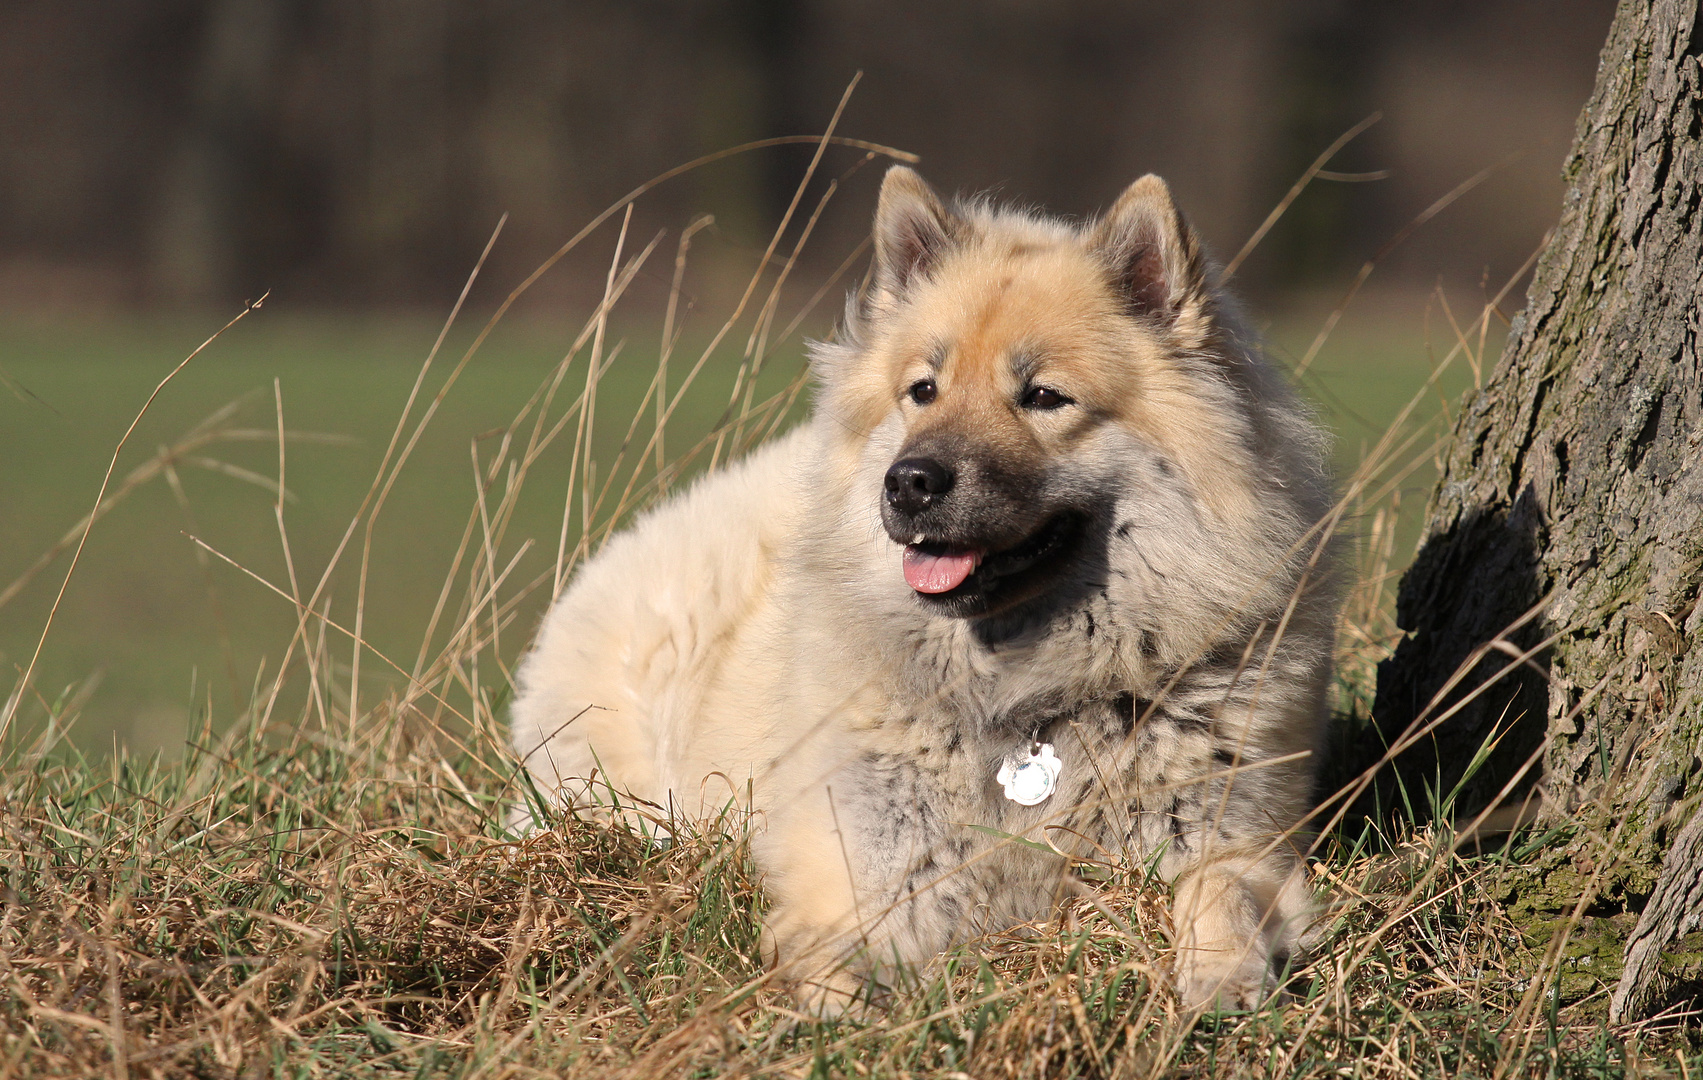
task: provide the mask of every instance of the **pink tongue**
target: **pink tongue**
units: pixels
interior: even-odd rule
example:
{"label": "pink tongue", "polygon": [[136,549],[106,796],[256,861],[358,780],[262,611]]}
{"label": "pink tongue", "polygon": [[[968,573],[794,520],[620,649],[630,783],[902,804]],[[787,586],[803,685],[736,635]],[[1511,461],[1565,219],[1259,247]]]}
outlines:
{"label": "pink tongue", "polygon": [[973,549],[950,549],[944,554],[928,554],[913,545],[907,545],[903,555],[903,570],[906,581],[916,591],[928,594],[945,593],[957,587],[976,569],[980,553]]}

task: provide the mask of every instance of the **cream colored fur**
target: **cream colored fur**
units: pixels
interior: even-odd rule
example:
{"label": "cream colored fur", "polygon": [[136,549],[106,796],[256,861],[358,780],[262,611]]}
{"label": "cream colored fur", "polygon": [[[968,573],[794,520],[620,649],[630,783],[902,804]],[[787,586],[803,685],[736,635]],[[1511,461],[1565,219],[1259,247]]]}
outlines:
{"label": "cream colored fur", "polygon": [[[1067,856],[1112,853],[1155,863],[1174,889],[1179,991],[1190,1006],[1255,1003],[1311,918],[1298,828],[1311,806],[1337,597],[1314,527],[1331,501],[1321,435],[1242,333],[1208,280],[1199,247],[1156,177],[1138,180],[1101,222],[1081,227],[977,204],[948,208],[908,169],[894,168],[883,187],[873,288],[851,308],[839,342],[817,348],[818,400],[813,419],[646,515],[587,564],[549,612],[517,679],[512,738],[537,787],[562,804],[588,807],[631,795],[686,819],[713,815],[731,803],[757,812],[756,854],[771,903],[764,948],[811,1007],[832,1010],[961,940],[1048,915],[1066,883]],[[883,478],[898,454],[942,438],[1031,494],[1036,510],[1086,515],[1076,557],[1046,594],[986,617],[945,615],[908,586],[882,516]],[[993,777],[1002,759],[1034,737],[1052,743],[1065,764],[1058,792],[1034,808],[1007,801]],[[1038,379],[1068,392],[1069,406],[1045,412],[1017,404]],[[906,395],[920,377],[938,380],[938,398],[923,406]],[[998,834],[1049,842],[1056,857]]]}

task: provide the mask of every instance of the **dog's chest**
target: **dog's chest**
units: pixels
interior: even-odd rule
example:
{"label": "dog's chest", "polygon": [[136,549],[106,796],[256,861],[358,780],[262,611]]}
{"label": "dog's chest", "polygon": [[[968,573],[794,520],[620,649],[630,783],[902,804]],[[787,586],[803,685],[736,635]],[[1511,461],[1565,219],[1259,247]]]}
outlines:
{"label": "dog's chest", "polygon": [[[1044,701],[1000,722],[975,725],[940,708],[877,728],[839,782],[837,796],[866,864],[880,876],[913,874],[920,868],[951,869],[982,859],[1009,867],[1039,858],[1035,873],[1057,873],[1037,844],[1080,857],[1117,849],[1143,855],[1171,835],[1173,820],[1189,817],[1202,798],[1215,764],[1209,730],[1177,720],[1125,690],[1074,702]],[[1041,753],[1048,759],[1050,784],[1002,783],[1001,767],[1018,765]]]}
{"label": "dog's chest", "polygon": [[[845,793],[839,798],[853,808],[862,840],[874,860],[918,859],[923,853],[937,861],[961,859],[983,836],[1019,835],[1032,829],[1038,816],[1064,820],[1077,818],[1076,805],[1088,799],[1093,770],[1078,732],[1088,733],[1093,744],[1104,745],[1122,729],[1119,703],[1094,701],[1064,709],[1056,699],[1005,717],[966,715],[946,699],[873,729],[841,783]],[[1044,755],[1048,784],[1007,783],[1011,768]],[[1067,746],[1050,742],[1061,734],[1072,736]],[[1021,780],[1033,778],[1038,770],[1032,767]],[[1013,794],[1035,802],[1024,806]]]}
{"label": "dog's chest", "polygon": [[[1112,643],[1128,635],[1105,605],[1090,605],[1055,622],[1040,637],[993,647],[958,633],[916,634],[905,660],[888,667],[906,674],[885,691],[886,706],[856,733],[852,758],[833,783],[838,829],[867,894],[875,902],[902,903],[908,917],[947,923],[972,910],[983,927],[1042,917],[1070,858],[1143,857],[1180,841],[1176,823],[1188,819],[1203,793],[1198,780],[1211,770],[1210,734],[1152,708],[1143,689],[1156,675],[1129,677],[1130,665],[1108,661]],[[1044,797],[1028,805],[1010,797],[1000,779],[1001,764],[1022,762],[1042,744],[1058,766]]]}

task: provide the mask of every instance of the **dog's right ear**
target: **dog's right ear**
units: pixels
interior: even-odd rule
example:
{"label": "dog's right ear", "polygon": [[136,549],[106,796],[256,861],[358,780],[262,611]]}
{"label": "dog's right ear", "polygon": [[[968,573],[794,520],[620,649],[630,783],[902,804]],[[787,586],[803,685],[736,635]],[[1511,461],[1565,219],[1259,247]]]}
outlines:
{"label": "dog's right ear", "polygon": [[896,299],[908,291],[919,277],[926,275],[955,240],[962,223],[943,203],[930,186],[913,170],[903,165],[894,165],[888,170],[883,181],[874,223],[875,270],[874,278],[877,294],[889,300]]}

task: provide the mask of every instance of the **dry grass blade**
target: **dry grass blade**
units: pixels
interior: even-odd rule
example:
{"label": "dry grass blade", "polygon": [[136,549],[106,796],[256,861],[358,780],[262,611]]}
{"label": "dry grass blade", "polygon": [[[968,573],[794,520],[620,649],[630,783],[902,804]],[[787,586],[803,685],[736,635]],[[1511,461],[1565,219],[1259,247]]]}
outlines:
{"label": "dry grass blade", "polygon": [[110,458],[92,509],[86,517],[69,565],[53,601],[31,657],[12,694],[0,709],[0,744],[4,743],[20,705],[29,691],[37,663],[93,526],[101,513],[117,462],[130,438],[160,393],[185,367],[227,330],[263,304],[268,294],[263,294],[260,298],[245,305],[244,309],[195,349],[162,378],[149,395],[117,443]]}
{"label": "dry grass blade", "polygon": [[1315,178],[1340,181],[1354,181],[1383,179],[1386,173],[1350,174],[1327,172],[1324,168],[1346,145],[1382,119],[1382,112],[1374,112],[1342,134],[1317,157],[1224,267],[1219,276],[1219,285],[1227,283],[1293,203]]}

